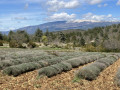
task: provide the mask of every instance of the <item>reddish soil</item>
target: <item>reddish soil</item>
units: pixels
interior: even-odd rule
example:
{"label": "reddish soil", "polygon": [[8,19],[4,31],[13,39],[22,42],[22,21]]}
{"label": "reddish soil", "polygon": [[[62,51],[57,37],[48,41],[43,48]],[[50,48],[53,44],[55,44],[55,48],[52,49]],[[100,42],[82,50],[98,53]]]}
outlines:
{"label": "reddish soil", "polygon": [[37,77],[37,70],[35,71],[29,72],[21,75],[17,77],[8,76],[4,75],[1,72],[0,75],[0,90],[120,90],[120,88],[117,87],[114,83],[114,77],[118,68],[120,65],[120,60],[119,60],[112,65],[107,68],[102,72],[100,74],[97,78],[97,79],[92,81],[82,80],[74,82],[73,83],[74,73],[75,71],[83,67],[83,66],[78,67],[80,68],[75,68],[68,72],[63,72],[63,73],[56,76],[50,77],[52,78],[43,77],[41,78]]}

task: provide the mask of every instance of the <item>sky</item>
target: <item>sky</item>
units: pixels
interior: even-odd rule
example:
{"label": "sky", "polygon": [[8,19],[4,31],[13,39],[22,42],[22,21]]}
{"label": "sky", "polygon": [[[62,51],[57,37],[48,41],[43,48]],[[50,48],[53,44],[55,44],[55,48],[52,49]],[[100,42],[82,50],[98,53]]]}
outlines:
{"label": "sky", "polygon": [[102,21],[120,21],[120,0],[0,0],[0,31],[5,31],[17,29],[23,27],[37,25],[42,24],[48,22],[59,21],[78,22],[90,20],[91,21],[97,21],[95,22]]}

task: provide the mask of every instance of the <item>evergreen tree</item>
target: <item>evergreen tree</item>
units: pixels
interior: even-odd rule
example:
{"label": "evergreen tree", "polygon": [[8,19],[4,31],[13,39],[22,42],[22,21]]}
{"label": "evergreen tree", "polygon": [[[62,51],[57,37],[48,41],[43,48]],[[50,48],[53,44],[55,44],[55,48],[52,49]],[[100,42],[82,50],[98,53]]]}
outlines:
{"label": "evergreen tree", "polygon": [[43,35],[42,29],[41,31],[39,28],[38,28],[35,33],[35,40],[39,42],[40,42]]}
{"label": "evergreen tree", "polygon": [[65,35],[61,32],[60,33],[60,41],[64,43],[66,39]]}
{"label": "evergreen tree", "polygon": [[0,35],[0,40],[3,40],[3,36],[1,32]]}
{"label": "evergreen tree", "polygon": [[48,28],[45,33],[45,36],[49,37],[50,34]]}
{"label": "evergreen tree", "polygon": [[80,41],[81,46],[85,46],[85,39],[84,41],[83,36]]}

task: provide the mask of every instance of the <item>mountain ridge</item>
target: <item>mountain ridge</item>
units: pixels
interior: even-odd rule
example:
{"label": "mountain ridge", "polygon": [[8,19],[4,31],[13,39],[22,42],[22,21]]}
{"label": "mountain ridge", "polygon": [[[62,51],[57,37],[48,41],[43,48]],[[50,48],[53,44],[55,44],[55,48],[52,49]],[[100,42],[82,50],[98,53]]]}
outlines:
{"label": "mountain ridge", "polygon": [[[120,22],[108,22],[104,21],[100,22],[84,21],[80,22],[74,22],[60,21],[56,21],[54,22],[50,22],[37,25],[30,26],[24,27],[18,29],[12,30],[15,32],[18,30],[25,30],[26,32],[30,34],[34,34],[37,28],[38,29],[39,28],[40,29],[44,32],[48,29],[50,32],[57,31],[67,30],[72,29],[79,29],[86,30],[96,27],[102,27],[114,24],[116,24],[120,23]],[[1,33],[5,34],[8,34],[10,32],[8,31],[5,31]]]}

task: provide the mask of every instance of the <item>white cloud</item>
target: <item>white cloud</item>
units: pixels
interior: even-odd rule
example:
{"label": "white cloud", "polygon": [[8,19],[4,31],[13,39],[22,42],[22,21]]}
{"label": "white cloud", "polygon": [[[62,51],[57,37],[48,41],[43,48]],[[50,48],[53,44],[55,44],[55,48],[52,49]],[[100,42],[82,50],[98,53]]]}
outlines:
{"label": "white cloud", "polygon": [[108,6],[108,4],[104,4],[104,7]]}
{"label": "white cloud", "polygon": [[101,3],[100,5],[99,3],[98,7],[102,7]]}
{"label": "white cloud", "polygon": [[75,19],[76,15],[74,14],[72,14],[70,15],[64,12],[62,13],[56,13],[51,16],[50,16],[46,19],[49,21],[65,21],[63,20],[68,21]]}
{"label": "white cloud", "polygon": [[117,5],[120,5],[120,0],[118,0]]}
{"label": "white cloud", "polygon": [[7,30],[13,29],[11,30],[23,27],[27,25],[30,25],[28,26],[33,25],[37,25],[43,23],[43,20],[42,20],[45,16],[46,15],[41,15],[41,13],[37,12],[33,12],[35,13],[16,13],[4,15],[6,14],[3,15],[0,15],[0,21],[3,21],[0,23],[1,27],[0,25],[0,30],[4,30],[2,31]]}
{"label": "white cloud", "polygon": [[29,5],[30,4],[26,3],[24,9],[28,9]]}
{"label": "white cloud", "polygon": [[26,17],[15,17],[12,19],[17,20],[30,20]]}
{"label": "white cloud", "polygon": [[103,0],[86,0],[86,2],[92,5],[101,3]]}
{"label": "white cloud", "polygon": [[83,15],[83,20],[89,20],[102,21],[117,21],[117,18],[115,18],[111,15],[113,14],[103,15],[96,15],[92,13],[88,13]]}
{"label": "white cloud", "polygon": [[104,5],[99,4],[98,7],[105,7],[109,5],[107,4],[102,4]]}
{"label": "white cloud", "polygon": [[70,9],[71,8],[75,8],[79,6],[80,5],[79,0],[73,0],[66,2],[62,0],[63,1],[57,0],[51,0],[47,2],[48,3],[46,4],[50,6],[48,10],[51,11],[58,11],[59,9],[66,8]]}

